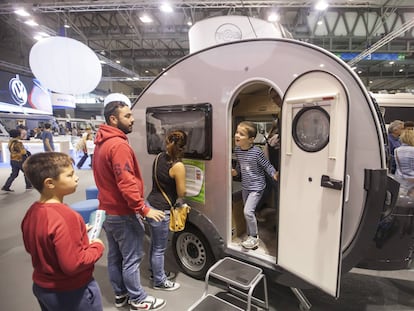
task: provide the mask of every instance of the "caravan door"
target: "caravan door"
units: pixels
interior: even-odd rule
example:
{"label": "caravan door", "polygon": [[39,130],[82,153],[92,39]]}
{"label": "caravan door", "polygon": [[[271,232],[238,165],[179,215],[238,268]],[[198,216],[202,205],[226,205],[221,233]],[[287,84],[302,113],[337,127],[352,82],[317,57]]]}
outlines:
{"label": "caravan door", "polygon": [[283,99],[281,122],[281,153],[278,252],[277,261],[278,265],[331,295],[338,298],[341,264],[341,229],[345,187],[345,161],[347,141],[348,101],[347,92],[343,84],[334,76],[326,72],[313,71],[298,77],[288,88]]}

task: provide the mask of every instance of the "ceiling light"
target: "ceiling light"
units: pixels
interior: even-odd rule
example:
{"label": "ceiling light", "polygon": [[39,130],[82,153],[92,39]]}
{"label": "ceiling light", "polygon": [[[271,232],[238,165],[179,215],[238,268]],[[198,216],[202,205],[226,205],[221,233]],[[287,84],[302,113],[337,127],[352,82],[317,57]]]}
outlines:
{"label": "ceiling light", "polygon": [[268,16],[267,20],[270,22],[277,22],[281,19],[280,18],[279,14],[273,12]]}
{"label": "ceiling light", "polygon": [[392,61],[391,61],[390,60],[389,65],[392,65],[396,62]]}
{"label": "ceiling light", "polygon": [[27,17],[31,15],[26,11],[23,9],[18,9],[13,12],[18,15],[23,17]]}
{"label": "ceiling light", "polygon": [[322,25],[323,23],[322,19],[321,21],[320,19],[317,23],[317,25]]}
{"label": "ceiling light", "polygon": [[119,60],[114,61],[118,64],[120,64],[122,62]]}
{"label": "ceiling light", "polygon": [[173,11],[173,9],[170,4],[165,2],[166,3],[164,3],[158,8],[163,12],[168,13],[172,13]]}
{"label": "ceiling light", "polygon": [[65,23],[64,26],[64,28],[70,28],[71,26],[69,24]]}
{"label": "ceiling light", "polygon": [[152,18],[147,14],[144,14],[140,16],[139,19],[140,19],[142,23],[149,23],[153,22]]}
{"label": "ceiling light", "polygon": [[26,23],[24,24],[26,24],[32,27],[38,26],[38,22],[37,24],[34,20],[28,20],[24,22]]}
{"label": "ceiling light", "polygon": [[403,72],[405,70],[403,69],[399,69],[399,72]]}
{"label": "ceiling light", "polygon": [[187,23],[188,26],[192,26],[193,24],[191,20],[190,19]]}
{"label": "ceiling light", "polygon": [[321,11],[323,11],[327,9],[329,5],[326,1],[322,0],[320,1],[315,5],[315,9]]}

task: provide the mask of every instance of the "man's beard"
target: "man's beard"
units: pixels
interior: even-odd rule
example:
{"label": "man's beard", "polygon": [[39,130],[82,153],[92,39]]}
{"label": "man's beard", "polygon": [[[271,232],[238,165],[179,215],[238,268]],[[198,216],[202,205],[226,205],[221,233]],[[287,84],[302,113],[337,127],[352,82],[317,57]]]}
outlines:
{"label": "man's beard", "polygon": [[132,132],[132,125],[131,128],[129,126],[120,124],[118,126],[118,130],[119,128],[123,133],[128,134]]}

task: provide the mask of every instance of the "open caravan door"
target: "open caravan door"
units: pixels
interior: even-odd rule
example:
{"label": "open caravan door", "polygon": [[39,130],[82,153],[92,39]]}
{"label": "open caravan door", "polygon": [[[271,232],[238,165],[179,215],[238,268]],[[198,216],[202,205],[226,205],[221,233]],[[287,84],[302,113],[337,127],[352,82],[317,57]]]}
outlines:
{"label": "open caravan door", "polygon": [[298,77],[288,88],[283,99],[281,123],[281,150],[279,227],[277,264],[283,268],[334,297],[339,297],[339,289],[341,265],[341,241],[342,211],[348,186],[345,179],[345,167],[347,140],[348,96],[344,86],[338,78],[326,72],[312,71]]}

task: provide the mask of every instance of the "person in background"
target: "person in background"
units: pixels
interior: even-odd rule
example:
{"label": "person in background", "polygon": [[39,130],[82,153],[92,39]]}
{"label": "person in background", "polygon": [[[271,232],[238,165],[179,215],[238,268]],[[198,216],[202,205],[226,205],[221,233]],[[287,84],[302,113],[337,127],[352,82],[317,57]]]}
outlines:
{"label": "person in background", "polygon": [[263,151],[258,147],[253,144],[255,138],[257,133],[257,129],[254,123],[247,121],[243,121],[238,124],[235,136],[235,144],[236,146],[234,151],[237,159],[236,169],[232,169],[232,176],[241,175],[242,189],[242,196],[244,204],[244,214],[246,222],[248,238],[240,244],[247,249],[254,249],[259,245],[258,228],[255,213],[256,208],[263,194],[266,185],[265,174],[266,173],[277,181],[278,177],[278,172],[265,157]]}
{"label": "person in background", "polygon": [[22,142],[19,140],[20,136],[20,131],[16,129],[10,130],[10,139],[8,144],[8,148],[10,152],[10,163],[12,170],[10,175],[1,189],[2,191],[7,192],[13,192],[15,191],[10,189],[13,182],[18,176],[19,172],[22,171],[24,175],[25,180],[26,190],[32,189],[32,186],[29,180],[24,173],[23,168],[23,164],[26,159],[30,154],[25,148]]}
{"label": "person in background", "polygon": [[399,138],[403,129],[404,125],[404,122],[399,120],[394,120],[396,121],[391,122],[388,128],[388,141],[389,163],[389,167],[390,173],[395,174],[396,168],[396,164],[394,156],[394,150],[401,145],[400,139]]}
{"label": "person in background", "polygon": [[90,163],[89,165],[92,169],[93,167],[93,157],[95,146],[93,135],[92,133],[87,136],[92,138],[90,139],[87,138],[86,142],[87,152],[90,158]]}
{"label": "person in background", "polygon": [[108,241],[108,269],[110,282],[115,294],[115,307],[121,307],[130,302],[130,311],[139,310],[160,310],[166,306],[165,300],[148,295],[141,285],[140,278],[140,267],[144,254],[143,248],[145,232],[143,218],[151,219],[155,221],[162,221],[165,216],[163,211],[153,209],[145,204],[143,179],[134,151],[129,144],[126,134],[131,133],[134,122],[129,100],[126,96],[117,96],[111,93],[104,101],[104,115],[106,123],[100,126],[95,138],[95,149],[93,159],[93,170],[95,182],[98,189],[99,209],[105,210],[106,218],[103,225]]}
{"label": "person in background", "polygon": [[51,128],[51,124],[47,123],[44,124],[44,129],[42,133],[43,147],[44,145],[44,151],[54,151],[53,133],[52,134]]}
{"label": "person in background", "polygon": [[[82,169],[81,168],[88,157],[89,156],[87,143],[90,141],[93,143],[93,135],[90,131],[90,133],[86,133],[86,135],[83,135],[79,142],[77,146],[77,150],[78,149],[84,153],[83,155],[76,166],[77,166],[78,169]],[[91,157],[91,164],[92,162],[92,155]]]}
{"label": "person in background", "polygon": [[103,311],[100,288],[93,276],[94,265],[103,254],[105,244],[99,239],[89,240],[85,223],[81,215],[62,202],[64,197],[75,192],[77,187],[79,178],[75,173],[72,165],[73,161],[67,154],[55,152],[46,152],[32,155],[24,164],[24,170],[35,188],[40,192],[40,199],[33,203],[25,215],[21,225],[25,249],[32,256],[33,274],[33,292],[39,303],[42,311]]}
{"label": "person in background", "polygon": [[166,151],[159,154],[157,162],[153,164],[153,175],[152,189],[147,199],[151,207],[164,211],[166,216],[163,220],[159,222],[149,219],[148,222],[150,226],[151,239],[149,252],[150,264],[152,275],[154,289],[170,291],[176,290],[180,287],[179,283],[170,280],[176,276],[171,272],[166,274],[164,269],[165,253],[168,244],[170,211],[170,204],[163,195],[162,190],[172,203],[182,201],[186,191],[185,174],[185,167],[182,161],[182,158],[187,140],[187,135],[181,130],[170,131],[166,138]]}
{"label": "person in background", "polygon": [[414,128],[414,121],[405,121],[404,124],[404,130],[413,130]]}
{"label": "person in background", "polygon": [[33,137],[36,139],[42,139],[42,129],[39,127],[34,128],[34,133]]}
{"label": "person in background", "polygon": [[19,130],[20,134],[19,139],[22,140],[29,140],[28,134],[27,127],[21,124],[16,128]]}
{"label": "person in background", "polygon": [[396,163],[396,171],[395,176],[402,178],[404,180],[409,184],[414,185],[414,130],[405,130],[400,134],[401,145],[394,150],[394,156]]}

